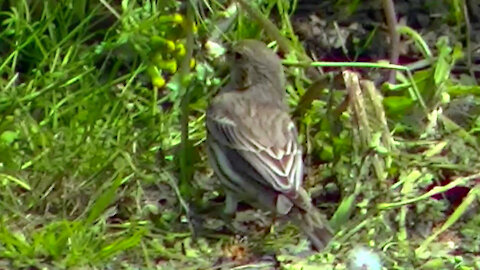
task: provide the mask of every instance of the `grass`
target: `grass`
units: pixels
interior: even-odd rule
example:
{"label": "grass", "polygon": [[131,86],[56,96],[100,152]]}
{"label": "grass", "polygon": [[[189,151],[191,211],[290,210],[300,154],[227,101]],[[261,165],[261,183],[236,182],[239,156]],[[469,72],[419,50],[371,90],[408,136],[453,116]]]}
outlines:
{"label": "grass", "polygon": [[[419,96],[441,98],[450,93],[452,97],[478,92],[478,85],[461,85],[450,73],[460,50],[444,42],[433,52],[435,61],[429,70],[400,75],[401,80],[395,90],[401,95],[389,95],[379,104],[381,97],[366,93],[355,109],[364,110],[369,118],[352,121],[362,113],[351,112],[340,114],[341,129],[325,119],[330,102],[315,100],[298,123],[310,157],[324,165],[314,165],[306,183],[310,190],[339,190],[342,200],[322,205],[340,229],[330,249],[309,259],[293,256],[306,248],[306,243],[293,227],[284,226],[268,233],[255,232],[246,239],[216,232],[215,217],[202,215],[207,232],[194,239],[191,230],[195,225],[190,215],[196,208],[209,208],[219,194],[207,162],[202,143],[205,139],[204,112],[210,97],[223,82],[222,69],[214,56],[196,44],[193,61],[182,68],[182,61],[189,50],[188,35],[193,35],[195,44],[205,41],[227,15],[222,2],[206,1],[191,13],[198,29],[190,29],[183,4],[177,1],[124,1],[112,3],[105,1],[37,1],[21,0],[16,1],[0,1],[2,24],[0,35],[0,188],[0,268],[9,269],[212,269],[230,269],[239,263],[250,263],[253,269],[271,266],[256,255],[274,252],[284,269],[297,269],[313,264],[323,264],[325,268],[346,269],[345,256],[358,242],[379,252],[387,269],[479,269],[478,250],[479,215],[468,206],[477,202],[478,188],[471,189],[462,204],[450,212],[446,200],[432,200],[431,196],[447,190],[439,186],[426,193],[425,188],[436,181],[453,178],[449,187],[471,186],[479,170],[477,139],[480,121],[465,129],[445,120],[441,126],[433,125],[435,113],[430,113],[426,124],[421,130],[400,116],[416,112]],[[292,52],[286,56],[288,64],[297,61],[304,52],[299,46],[287,17],[294,8],[281,1],[260,1],[263,14],[280,10],[281,14],[278,24],[280,32],[294,43]],[[288,66],[290,104],[295,107],[310,84],[300,64]],[[246,13],[241,13],[233,28],[223,29],[227,40],[261,36],[261,27],[252,23]],[[335,90],[332,103],[339,103],[345,94]],[[250,211],[237,217],[259,226],[260,221],[249,221]],[[362,122],[371,129],[368,134],[357,124]],[[425,47],[420,35],[414,35],[418,43]],[[413,84],[420,92],[412,95]],[[426,102],[430,109],[438,105]],[[388,125],[382,117],[387,114]],[[183,99],[188,92],[188,103]]]}

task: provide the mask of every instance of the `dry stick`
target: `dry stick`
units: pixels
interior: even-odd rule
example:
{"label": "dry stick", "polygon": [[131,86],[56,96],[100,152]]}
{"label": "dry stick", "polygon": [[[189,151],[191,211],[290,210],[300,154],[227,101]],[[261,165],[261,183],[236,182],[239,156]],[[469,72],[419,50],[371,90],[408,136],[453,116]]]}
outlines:
{"label": "dry stick", "polygon": [[359,139],[360,140],[359,145],[363,146],[362,150],[366,150],[370,144],[370,139],[372,135],[372,132],[368,122],[366,109],[364,105],[365,103],[360,84],[360,81],[357,73],[347,70],[342,73],[344,78],[348,96],[351,103],[351,107],[353,112],[354,120],[356,123],[358,131]]}
{"label": "dry stick", "polygon": [[[397,21],[394,3],[392,0],[382,0],[382,2],[386,19],[390,35],[391,42],[390,51],[390,64],[397,64],[399,56],[399,48],[400,36],[397,30]],[[391,69],[388,81],[393,84],[395,83],[395,79],[396,71]]]}
{"label": "dry stick", "polygon": [[391,135],[389,130],[384,108],[382,104],[382,100],[383,98],[380,93],[376,88],[372,81],[366,80],[361,80],[361,87],[364,91],[366,95],[369,99],[372,105],[373,109],[375,113],[375,117],[381,122],[382,130],[382,141],[383,145],[387,148],[389,152],[393,150],[394,144],[394,140]]}
{"label": "dry stick", "polygon": [[467,52],[467,67],[469,71],[471,77],[476,80],[475,73],[473,69],[472,60],[472,56],[471,35],[471,27],[470,20],[469,18],[467,5],[465,0],[463,0],[461,4],[462,4],[464,18],[466,26],[466,35],[465,40],[466,38]]}

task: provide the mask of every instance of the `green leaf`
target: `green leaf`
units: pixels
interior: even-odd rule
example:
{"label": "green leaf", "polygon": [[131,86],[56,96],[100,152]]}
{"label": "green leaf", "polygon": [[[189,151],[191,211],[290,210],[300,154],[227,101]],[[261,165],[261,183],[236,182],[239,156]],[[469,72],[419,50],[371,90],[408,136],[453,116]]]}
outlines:
{"label": "green leaf", "polygon": [[441,258],[434,258],[436,259],[431,259],[421,266],[421,269],[429,270],[444,269],[445,265],[443,259]]}
{"label": "green leaf", "polygon": [[480,187],[477,186],[471,190],[461,203],[449,217],[445,223],[443,224],[441,228],[436,231],[423,242],[420,247],[415,250],[415,253],[418,255],[425,253],[427,246],[436,238],[442,233],[452,226],[455,222],[459,220],[460,218],[477,198],[478,194],[480,194]]}
{"label": "green leaf", "polygon": [[0,173],[0,179],[7,180],[16,184],[25,189],[29,191],[31,191],[31,188],[28,183],[27,183],[23,180],[17,178],[7,174],[4,174]]}
{"label": "green leaf", "polygon": [[389,97],[385,97],[383,100],[383,105],[385,106],[385,110],[393,114],[402,113],[408,110],[414,103],[414,102],[411,98],[402,96],[391,96]]}
{"label": "green leaf", "polygon": [[335,229],[333,230],[338,230],[343,224],[347,223],[353,210],[356,197],[355,193],[351,195],[343,199],[341,203],[338,207],[330,221],[331,226]]}
{"label": "green leaf", "polygon": [[[88,217],[85,222],[86,224],[90,224],[94,222],[95,220],[101,216],[101,215],[113,201],[115,199],[117,192],[118,189],[125,179],[120,178],[118,177],[113,182],[111,187],[109,188],[98,197],[95,202],[92,206],[89,213]],[[131,176],[129,176],[125,178],[129,178]]]}
{"label": "green leaf", "polygon": [[452,51],[452,47],[451,49],[448,45],[448,39],[445,37],[441,37],[437,43],[437,47],[439,51],[439,55],[438,56],[434,74],[434,81],[437,86],[447,80],[450,74],[451,66],[451,58],[450,54]]}
{"label": "green leaf", "polygon": [[118,253],[129,249],[133,247],[138,246],[144,234],[143,230],[138,231],[140,232],[135,232],[132,236],[123,238],[121,238],[108,245],[104,247],[97,253],[96,258],[98,260],[103,260],[108,258]]}
{"label": "green leaf", "polygon": [[19,136],[19,132],[17,131],[12,131],[6,130],[8,131],[4,131],[0,136],[0,141],[7,145],[9,145],[13,143],[18,137]]}
{"label": "green leaf", "polygon": [[471,94],[475,95],[480,96],[480,86],[476,85],[465,85],[456,84],[452,85],[448,85],[446,89],[447,93],[453,96],[458,96]]}

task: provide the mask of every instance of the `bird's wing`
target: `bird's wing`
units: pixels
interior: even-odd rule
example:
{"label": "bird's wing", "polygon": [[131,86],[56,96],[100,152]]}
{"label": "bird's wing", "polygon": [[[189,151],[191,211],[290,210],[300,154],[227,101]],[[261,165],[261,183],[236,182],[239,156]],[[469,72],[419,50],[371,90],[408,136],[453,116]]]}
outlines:
{"label": "bird's wing", "polygon": [[[297,133],[294,125],[288,114],[277,106],[270,106],[266,104],[257,104],[248,100],[236,98],[232,100],[220,96],[211,105],[207,113],[207,127],[209,135],[214,141],[227,149],[236,151],[249,164],[254,168],[261,177],[254,178],[260,183],[272,187],[279,192],[294,195],[300,186],[302,181],[303,171],[302,152],[297,140]],[[246,172],[236,171],[240,175]]]}

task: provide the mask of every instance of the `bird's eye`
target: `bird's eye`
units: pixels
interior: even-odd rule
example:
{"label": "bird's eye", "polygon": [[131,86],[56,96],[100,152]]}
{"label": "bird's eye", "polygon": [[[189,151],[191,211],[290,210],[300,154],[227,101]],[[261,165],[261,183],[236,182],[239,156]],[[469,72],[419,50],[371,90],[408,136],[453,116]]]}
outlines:
{"label": "bird's eye", "polygon": [[240,60],[242,58],[242,54],[238,52],[235,52],[234,55],[234,59],[236,60]]}

